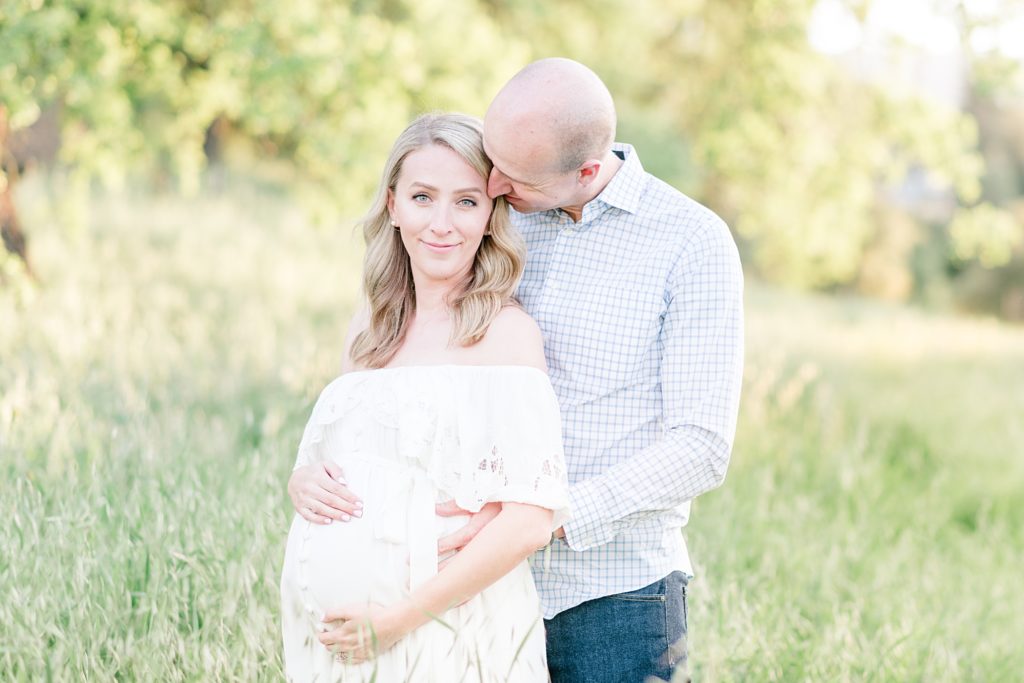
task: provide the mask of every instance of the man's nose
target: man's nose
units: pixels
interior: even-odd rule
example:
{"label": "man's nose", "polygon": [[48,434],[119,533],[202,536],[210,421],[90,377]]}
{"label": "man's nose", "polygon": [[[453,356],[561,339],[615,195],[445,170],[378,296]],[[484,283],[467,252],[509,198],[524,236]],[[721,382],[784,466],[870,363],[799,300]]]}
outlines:
{"label": "man's nose", "polygon": [[499,196],[506,194],[511,191],[512,187],[507,177],[496,168],[492,168],[491,172],[488,179],[487,191],[489,198],[493,199]]}

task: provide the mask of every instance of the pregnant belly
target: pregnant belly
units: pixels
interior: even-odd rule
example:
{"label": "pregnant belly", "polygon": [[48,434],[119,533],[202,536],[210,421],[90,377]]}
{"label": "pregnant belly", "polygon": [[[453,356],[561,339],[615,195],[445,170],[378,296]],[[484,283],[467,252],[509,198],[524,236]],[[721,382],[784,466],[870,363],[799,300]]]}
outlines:
{"label": "pregnant belly", "polygon": [[378,602],[386,604],[400,596],[395,592],[409,580],[405,564],[406,548],[397,544],[376,541],[371,516],[345,523],[335,522],[327,526],[309,524],[303,520],[295,570],[300,589],[305,589],[307,602],[320,611],[350,603]]}
{"label": "pregnant belly", "polygon": [[372,602],[388,605],[407,596],[411,586],[428,579],[436,570],[436,543],[439,536],[465,524],[466,517],[440,518],[433,513],[436,490],[423,474],[378,461],[356,460],[342,463],[351,489],[359,494],[364,503],[363,516],[347,522],[335,521],[328,525],[311,524],[297,515],[292,525],[285,560],[283,588],[294,592],[306,611],[316,620],[320,620],[326,610],[348,604]]}

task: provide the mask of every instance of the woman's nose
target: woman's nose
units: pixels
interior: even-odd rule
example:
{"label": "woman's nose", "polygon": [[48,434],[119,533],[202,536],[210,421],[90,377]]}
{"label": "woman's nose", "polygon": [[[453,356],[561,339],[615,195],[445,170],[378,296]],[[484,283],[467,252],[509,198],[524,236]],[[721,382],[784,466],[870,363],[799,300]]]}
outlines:
{"label": "woman's nose", "polygon": [[453,227],[452,222],[452,213],[449,207],[441,203],[436,207],[431,216],[430,229],[436,234],[446,234],[452,231]]}

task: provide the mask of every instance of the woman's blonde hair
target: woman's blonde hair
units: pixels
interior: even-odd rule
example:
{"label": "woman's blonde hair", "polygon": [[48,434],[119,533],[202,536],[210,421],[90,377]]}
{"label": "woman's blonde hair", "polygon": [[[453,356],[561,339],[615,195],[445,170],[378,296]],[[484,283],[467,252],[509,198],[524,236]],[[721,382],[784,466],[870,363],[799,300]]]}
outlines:
{"label": "woman's blonde hair", "polygon": [[[415,290],[410,261],[399,231],[392,226],[388,205],[389,190],[394,191],[405,159],[410,153],[430,145],[439,145],[452,150],[486,180],[493,166],[483,150],[481,120],[467,115],[447,113],[423,115],[414,120],[396,140],[389,156],[371,209],[361,222],[366,246],[363,277],[363,286],[369,309],[369,327],[355,336],[350,353],[354,364],[372,368],[385,366],[402,345],[415,309]],[[450,343],[468,346],[479,341],[503,306],[514,302],[513,294],[523,272],[526,243],[512,226],[504,197],[498,197],[494,202],[487,230],[467,276],[454,290],[449,301],[453,323]]]}

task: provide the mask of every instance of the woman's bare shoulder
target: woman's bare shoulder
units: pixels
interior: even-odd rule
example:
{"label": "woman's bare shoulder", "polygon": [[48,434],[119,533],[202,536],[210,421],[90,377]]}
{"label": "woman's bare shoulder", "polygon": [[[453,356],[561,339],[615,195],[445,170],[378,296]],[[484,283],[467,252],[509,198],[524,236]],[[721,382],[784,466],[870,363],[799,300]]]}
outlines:
{"label": "woman's bare shoulder", "polygon": [[355,338],[369,327],[370,319],[369,311],[368,307],[363,306],[358,309],[349,321],[348,328],[344,344],[341,365],[341,372],[344,373],[357,369],[351,356],[351,351]]}
{"label": "woman's bare shoulder", "polygon": [[484,338],[480,343],[480,352],[487,357],[482,362],[498,365],[527,365],[546,371],[546,363],[544,357],[542,333],[537,323],[527,312],[517,305],[507,305],[495,316]]}

